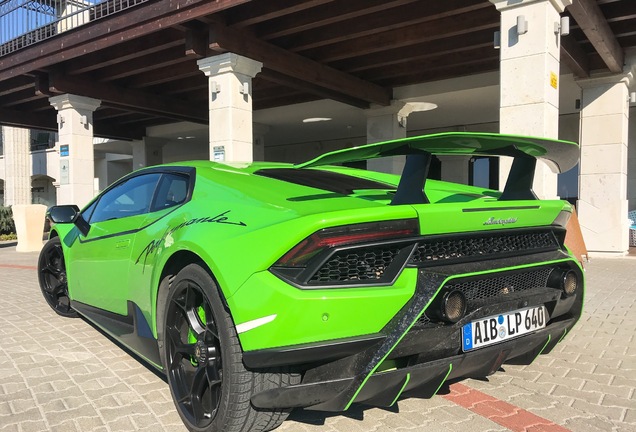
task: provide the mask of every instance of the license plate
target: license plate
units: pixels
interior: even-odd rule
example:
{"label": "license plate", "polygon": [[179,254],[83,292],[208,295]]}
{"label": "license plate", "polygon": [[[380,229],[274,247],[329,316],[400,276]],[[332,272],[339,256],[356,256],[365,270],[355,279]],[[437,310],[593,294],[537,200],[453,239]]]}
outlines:
{"label": "license plate", "polygon": [[463,339],[462,346],[464,351],[468,351],[487,346],[517,337],[545,327],[547,314],[544,306],[539,306],[519,310],[503,314],[488,317],[474,321],[463,326],[462,331]]}

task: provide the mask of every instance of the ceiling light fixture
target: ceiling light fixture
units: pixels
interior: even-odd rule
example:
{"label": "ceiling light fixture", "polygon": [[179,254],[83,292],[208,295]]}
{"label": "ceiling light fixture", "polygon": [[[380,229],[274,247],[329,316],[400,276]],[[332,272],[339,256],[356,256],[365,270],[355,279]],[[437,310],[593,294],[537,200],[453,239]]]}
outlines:
{"label": "ceiling light fixture", "polygon": [[304,123],[311,123],[320,122],[331,121],[332,119],[333,118],[319,117],[315,117],[311,118],[306,118],[301,121]]}
{"label": "ceiling light fixture", "polygon": [[438,106],[438,105],[434,103],[426,102],[407,102],[407,103],[412,109],[411,113],[412,112],[420,112],[433,110],[439,107]]}

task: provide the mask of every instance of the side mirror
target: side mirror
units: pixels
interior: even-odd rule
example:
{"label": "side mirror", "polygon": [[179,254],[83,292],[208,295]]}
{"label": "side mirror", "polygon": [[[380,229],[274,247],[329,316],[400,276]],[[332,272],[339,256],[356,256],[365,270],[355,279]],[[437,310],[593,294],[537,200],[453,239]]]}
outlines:
{"label": "side mirror", "polygon": [[59,206],[54,206],[49,209],[46,216],[54,223],[73,223],[80,231],[86,237],[91,227],[81,215],[78,206],[74,205],[61,205]]}
{"label": "side mirror", "polygon": [[78,206],[74,205],[61,205],[59,206],[54,206],[49,209],[47,213],[47,217],[54,223],[74,223],[79,215],[79,210]]}

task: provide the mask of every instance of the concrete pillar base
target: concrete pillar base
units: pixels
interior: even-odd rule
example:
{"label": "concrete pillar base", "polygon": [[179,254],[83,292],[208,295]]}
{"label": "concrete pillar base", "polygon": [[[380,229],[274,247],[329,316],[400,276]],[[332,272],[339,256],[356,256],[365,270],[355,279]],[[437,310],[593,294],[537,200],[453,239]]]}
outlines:
{"label": "concrete pillar base", "polygon": [[16,205],[12,206],[13,217],[15,225],[18,241],[16,249],[17,252],[36,252],[41,250],[43,245],[43,233],[47,206],[39,204],[32,205]]}

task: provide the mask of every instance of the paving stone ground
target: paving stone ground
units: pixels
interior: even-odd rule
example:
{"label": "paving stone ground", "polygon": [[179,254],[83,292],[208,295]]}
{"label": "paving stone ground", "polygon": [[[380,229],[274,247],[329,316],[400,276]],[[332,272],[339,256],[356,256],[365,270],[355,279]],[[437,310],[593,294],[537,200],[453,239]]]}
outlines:
{"label": "paving stone ground", "polygon": [[[587,432],[603,431],[636,432],[636,261],[634,257],[608,259],[595,258],[587,267],[586,275],[588,287],[584,314],[574,331],[547,356],[541,356],[530,366],[504,366],[503,370],[485,380],[464,380],[460,384],[538,416],[556,425],[506,428],[497,423],[497,413],[486,415],[474,406],[461,406],[445,397],[454,387],[443,386],[441,394],[430,400],[402,399],[391,410],[356,405],[346,413],[334,414],[297,411],[277,430],[282,432],[431,431],[483,432],[512,430],[533,432],[564,430]],[[171,401],[170,392],[164,379],[133,358],[88,323],[80,319],[64,319],[51,311],[41,296],[34,267],[37,260],[37,253],[16,253],[14,243],[0,243],[0,432],[55,431],[107,432],[126,431],[185,431]]]}

